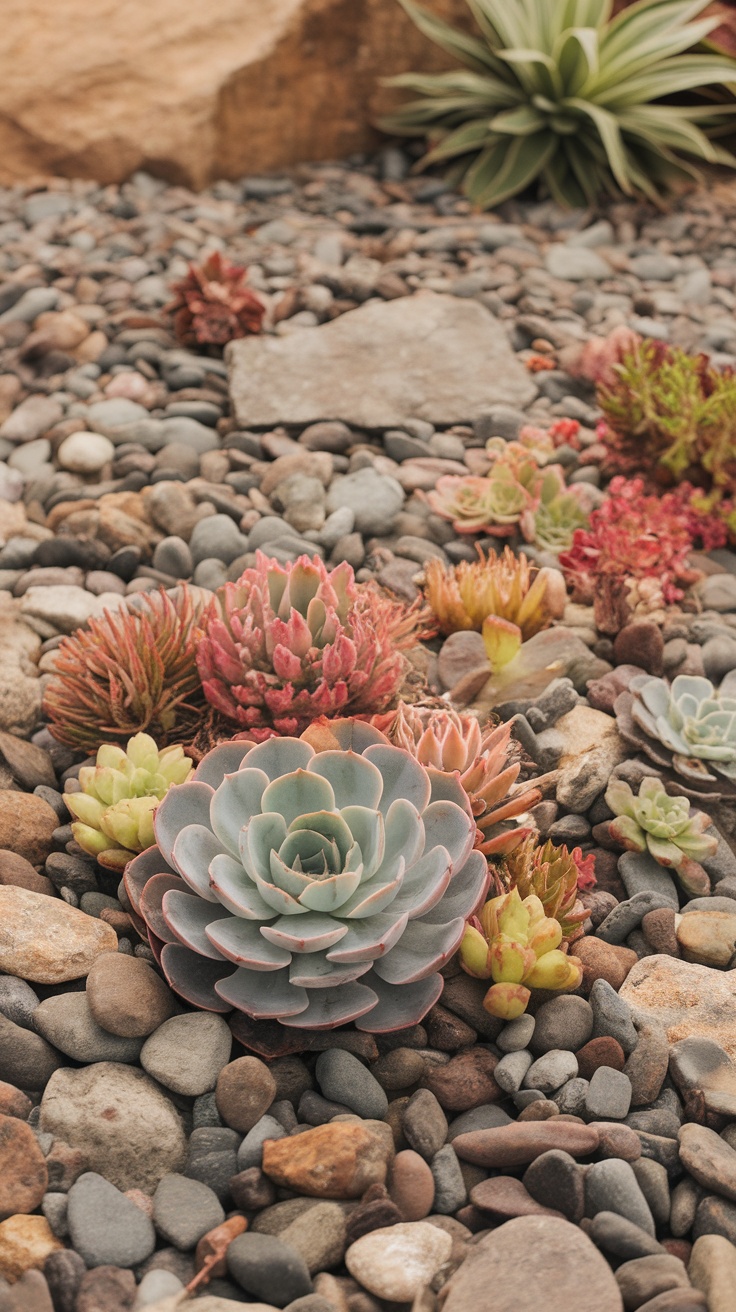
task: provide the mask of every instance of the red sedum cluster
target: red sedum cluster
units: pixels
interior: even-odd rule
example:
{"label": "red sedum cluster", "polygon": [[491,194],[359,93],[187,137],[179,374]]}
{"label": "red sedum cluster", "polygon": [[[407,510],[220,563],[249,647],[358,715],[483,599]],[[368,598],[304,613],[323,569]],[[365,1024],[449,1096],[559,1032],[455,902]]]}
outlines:
{"label": "red sedum cluster", "polygon": [[260,332],[266,308],[258,297],[245,284],[247,269],[232,263],[215,251],[201,266],[190,264],[188,276],[173,286],[176,298],[166,309],[174,315],[174,329],[178,340],[186,347],[211,346],[220,347],[232,340]]}

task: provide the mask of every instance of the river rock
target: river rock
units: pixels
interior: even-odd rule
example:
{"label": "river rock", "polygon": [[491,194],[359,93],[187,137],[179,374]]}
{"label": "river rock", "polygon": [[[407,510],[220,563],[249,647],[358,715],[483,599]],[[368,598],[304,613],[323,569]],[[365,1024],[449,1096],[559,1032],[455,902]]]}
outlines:
{"label": "river rock", "polygon": [[0,1221],[19,1213],[32,1213],[40,1204],[48,1184],[48,1173],[45,1159],[30,1125],[12,1115],[0,1115]]}
{"label": "river rock", "polygon": [[386,1301],[409,1303],[429,1283],[440,1268],[450,1258],[453,1242],[450,1234],[427,1222],[407,1222],[375,1230],[363,1236],[350,1246],[345,1255],[345,1263],[351,1275],[369,1292]]}
{"label": "river rock", "polygon": [[709,967],[676,959],[664,954],[658,954],[640,960],[632,969],[618,994],[629,1003],[635,1015],[664,1030],[669,1043],[673,1044],[692,1035],[707,1037],[721,1045],[732,1059],[736,1059],[736,1028],[732,1022],[736,1002],[736,970],[718,971]]}
{"label": "river rock", "polygon": [[[31,981],[46,984],[56,984],[87,975],[94,961],[103,953],[117,951],[117,936],[112,926],[69,905],[61,899],[53,898],[19,887],[3,886],[0,890],[0,971]],[[58,826],[58,820],[47,804],[30,795],[26,800],[37,801],[54,816],[54,827]],[[22,798],[27,795],[13,793],[13,798]]]}
{"label": "river rock", "polygon": [[591,1241],[577,1226],[553,1217],[525,1216],[506,1222],[480,1240],[447,1284],[443,1312],[466,1312],[472,1308],[493,1307],[493,1312],[536,1312],[541,1307],[551,1312],[622,1312],[622,1299],[610,1267]]}
{"label": "river rock", "polygon": [[40,1127],[83,1152],[90,1169],[99,1173],[123,1191],[133,1188],[152,1193],[161,1178],[180,1169],[186,1158],[186,1138],[178,1113],[159,1088],[141,1071],[111,1061],[79,1069],[61,1069],[55,1072],[47,1085],[41,1105]]}
{"label": "river rock", "polygon": [[372,1183],[384,1184],[386,1180],[389,1152],[388,1146],[364,1125],[334,1122],[305,1131],[296,1137],[264,1142],[262,1169],[267,1176],[280,1186],[313,1197],[335,1199],[359,1198]]}
{"label": "river rock", "polygon": [[50,804],[34,794],[4,789],[0,791],[0,848],[13,851],[35,865],[40,865],[46,858],[51,850],[53,833],[60,823]]}

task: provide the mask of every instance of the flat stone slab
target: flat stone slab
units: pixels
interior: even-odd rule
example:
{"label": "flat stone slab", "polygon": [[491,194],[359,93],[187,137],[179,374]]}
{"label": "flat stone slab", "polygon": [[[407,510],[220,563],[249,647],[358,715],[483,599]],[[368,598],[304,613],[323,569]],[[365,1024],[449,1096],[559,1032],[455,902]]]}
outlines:
{"label": "flat stone slab", "polygon": [[284,337],[256,336],[232,342],[225,350],[236,421],[245,427],[307,425],[320,420],[338,420],[368,428],[399,428],[407,419],[423,419],[440,426],[471,421],[498,403],[521,408],[533,399],[537,389],[509,345],[505,329],[488,309],[472,301],[424,290],[412,296],[388,302],[373,300],[319,327],[298,329]]}
{"label": "flat stone slab", "polygon": [[736,970],[723,971],[673,958],[663,954],[656,954],[641,960],[633,967],[618,995],[628,1002],[636,1016],[662,1027],[671,1045],[691,1036],[706,1037],[721,1045],[732,1059],[736,1059],[736,1027],[734,1020],[736,1005]]}

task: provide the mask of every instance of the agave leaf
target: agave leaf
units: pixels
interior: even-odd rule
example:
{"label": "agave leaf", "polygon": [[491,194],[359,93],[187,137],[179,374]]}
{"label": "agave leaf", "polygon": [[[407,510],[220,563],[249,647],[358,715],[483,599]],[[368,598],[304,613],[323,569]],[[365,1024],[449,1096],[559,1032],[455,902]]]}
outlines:
{"label": "agave leaf", "polygon": [[474,152],[482,148],[489,137],[489,121],[487,113],[483,118],[469,121],[453,132],[448,133],[436,146],[423,157],[422,164],[426,166],[461,155]]}
{"label": "agave leaf", "polygon": [[558,67],[551,55],[539,50],[524,47],[505,49],[500,56],[508,63],[512,64],[520,81],[529,94],[541,92],[557,99],[564,95],[564,88]]}
{"label": "agave leaf", "polygon": [[595,77],[599,67],[599,51],[598,34],[594,29],[577,27],[563,31],[554,44],[553,57],[558,65],[562,81],[568,94],[578,94],[587,81]]}
{"label": "agave leaf", "polygon": [[486,126],[484,137],[488,135],[488,130],[510,136],[527,136],[539,131],[544,128],[546,120],[543,114],[529,105],[520,105],[495,115]]}
{"label": "agave leaf", "polygon": [[485,43],[454,28],[411,0],[399,0],[399,2],[420,31],[437,45],[470,67],[481,71],[487,68],[496,68],[498,63]]}
{"label": "agave leaf", "polygon": [[577,97],[571,97],[563,101],[564,105],[575,109],[581,114],[589,118],[596,128],[604,147],[612,173],[622,191],[628,194],[632,191],[625,147],[621,137],[620,127],[615,117],[609,110]]}

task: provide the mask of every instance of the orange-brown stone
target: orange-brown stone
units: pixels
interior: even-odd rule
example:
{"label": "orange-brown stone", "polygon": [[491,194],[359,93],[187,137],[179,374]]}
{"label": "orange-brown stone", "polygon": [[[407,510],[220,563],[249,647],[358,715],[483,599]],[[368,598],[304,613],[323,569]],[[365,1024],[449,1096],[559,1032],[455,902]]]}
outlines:
{"label": "orange-brown stone", "polygon": [[33,1130],[27,1123],[11,1115],[0,1115],[0,1219],[4,1220],[15,1214],[33,1212],[40,1204],[48,1185],[48,1174],[45,1159]]}
{"label": "orange-brown stone", "polygon": [[324,1198],[346,1199],[359,1198],[372,1183],[385,1184],[390,1150],[386,1142],[360,1124],[333,1122],[309,1130],[297,1136],[276,1140],[267,1140],[264,1145],[262,1170],[276,1184],[308,1196]]}

